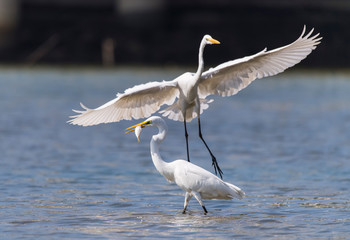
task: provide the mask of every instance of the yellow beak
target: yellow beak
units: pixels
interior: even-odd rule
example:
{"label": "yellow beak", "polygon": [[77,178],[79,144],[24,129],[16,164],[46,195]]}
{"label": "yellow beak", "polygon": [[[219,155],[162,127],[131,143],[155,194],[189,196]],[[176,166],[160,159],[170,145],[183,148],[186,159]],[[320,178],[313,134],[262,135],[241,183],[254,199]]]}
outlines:
{"label": "yellow beak", "polygon": [[145,122],[142,122],[132,126],[125,129],[127,131],[124,133],[129,133],[135,131],[135,128],[139,126],[141,126],[141,128],[144,128],[146,126],[147,122],[148,121],[143,121]]}
{"label": "yellow beak", "polygon": [[212,38],[213,39],[209,39],[209,41],[213,44],[219,44],[221,43],[217,40]]}

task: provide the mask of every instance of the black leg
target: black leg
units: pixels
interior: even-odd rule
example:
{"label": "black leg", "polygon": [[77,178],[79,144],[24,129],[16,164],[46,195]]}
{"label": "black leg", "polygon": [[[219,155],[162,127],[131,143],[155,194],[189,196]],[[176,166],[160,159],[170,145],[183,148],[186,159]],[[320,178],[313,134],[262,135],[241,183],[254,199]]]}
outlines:
{"label": "black leg", "polygon": [[212,164],[214,168],[215,172],[216,176],[217,175],[217,171],[218,172],[222,180],[222,175],[223,173],[218,164],[216,160],[216,158],[211,151],[205,141],[203,137],[202,136],[201,130],[200,117],[198,116],[199,135],[199,136],[205,145],[210,154],[212,158]]}
{"label": "black leg", "polygon": [[208,212],[205,206],[203,205],[202,207],[204,211],[205,216]]}
{"label": "black leg", "polygon": [[187,155],[187,159],[189,163],[190,161],[189,152],[188,137],[187,128],[186,124],[186,120],[184,120],[185,135],[186,143]]}

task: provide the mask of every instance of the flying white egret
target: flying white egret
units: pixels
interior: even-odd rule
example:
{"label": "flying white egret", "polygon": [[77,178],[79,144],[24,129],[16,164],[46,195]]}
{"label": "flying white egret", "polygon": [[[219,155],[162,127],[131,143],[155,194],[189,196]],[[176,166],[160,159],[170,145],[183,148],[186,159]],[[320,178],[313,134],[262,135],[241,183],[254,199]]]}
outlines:
{"label": "flying white egret", "polygon": [[305,35],[305,25],[302,33],[298,39],[291,44],[269,51],[264,50],[254,55],[226,62],[219,65],[204,72],[203,52],[204,48],[207,44],[219,44],[220,42],[207,35],[204,36],[201,42],[199,50],[199,65],[196,73],[184,73],[172,81],[154,82],[138,85],[128,89],[122,94],[118,93],[116,98],[95,109],[90,109],[81,104],[83,110],[72,110],[79,115],[72,116],[68,123],[84,126],[89,126],[104,123],[117,122],[124,119],[125,120],[144,118],[148,117],[155,112],[159,110],[161,106],[165,104],[170,106],[160,112],[165,116],[172,120],[184,122],[187,156],[187,160],[190,161],[188,143],[188,136],[186,124],[197,116],[198,120],[199,136],[205,145],[211,156],[215,172],[219,172],[221,179],[222,174],[215,157],[206,143],[201,133],[200,114],[209,107],[210,100],[205,99],[209,95],[231,96],[235,94],[246,87],[256,79],[275,75],[298,63],[306,57],[320,43],[321,37],[317,38],[319,34],[311,36],[313,29]]}
{"label": "flying white egret", "polygon": [[185,197],[183,213],[185,213],[190,199],[194,196],[202,207],[206,215],[207,211],[202,199],[221,199],[230,200],[236,197],[240,199],[244,197],[245,193],[238,187],[222,180],[208,171],[196,165],[184,160],[176,160],[172,162],[165,162],[161,157],[159,151],[159,144],[165,139],[167,132],[167,126],[165,122],[161,117],[153,116],[142,122],[126,129],[127,133],[134,131],[138,140],[141,133],[141,128],[148,126],[154,126],[158,128],[158,134],[152,136],[150,143],[150,151],[153,162],[158,172],[166,178],[170,182],[174,182],[182,189],[186,192]]}

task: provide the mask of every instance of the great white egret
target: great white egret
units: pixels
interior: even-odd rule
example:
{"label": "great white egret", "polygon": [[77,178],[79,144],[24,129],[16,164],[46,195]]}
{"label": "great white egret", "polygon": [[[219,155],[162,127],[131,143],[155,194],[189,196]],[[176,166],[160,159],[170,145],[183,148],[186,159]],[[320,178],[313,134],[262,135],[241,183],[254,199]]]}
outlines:
{"label": "great white egret", "polygon": [[167,132],[167,126],[164,120],[160,117],[156,116],[152,116],[145,121],[135,125],[126,129],[127,133],[134,131],[139,141],[141,129],[147,126],[154,126],[158,128],[158,134],[152,136],[150,147],[151,156],[154,164],[158,172],[162,175],[170,182],[174,182],[182,189],[186,192],[185,197],[183,213],[185,213],[190,199],[194,196],[202,207],[206,215],[207,211],[202,199],[221,199],[230,200],[236,197],[240,199],[244,197],[245,193],[238,187],[222,180],[208,171],[196,165],[184,160],[176,160],[172,162],[165,162],[161,157],[159,151],[159,144],[165,139]]}
{"label": "great white egret", "polygon": [[81,107],[85,110],[72,110],[79,115],[72,116],[68,123],[84,126],[89,126],[104,123],[117,122],[124,119],[125,120],[144,118],[148,117],[155,112],[159,110],[161,106],[165,104],[170,106],[160,112],[165,116],[172,120],[184,122],[187,156],[187,160],[190,161],[188,143],[188,136],[186,124],[197,116],[198,120],[199,136],[205,145],[211,156],[215,172],[219,172],[221,179],[222,174],[215,157],[206,143],[201,133],[200,114],[209,107],[210,100],[205,99],[209,95],[231,96],[235,94],[246,87],[256,79],[275,75],[298,63],[308,55],[320,43],[321,37],[317,38],[319,34],[311,36],[313,29],[305,35],[305,25],[302,33],[298,39],[291,44],[269,51],[264,50],[254,55],[226,62],[219,65],[204,72],[203,52],[204,48],[207,44],[219,44],[219,42],[208,35],[204,36],[201,42],[199,50],[199,64],[196,73],[184,73],[172,81],[154,82],[138,85],[128,89],[122,94],[118,93],[116,98],[95,109],[90,109],[81,104]]}

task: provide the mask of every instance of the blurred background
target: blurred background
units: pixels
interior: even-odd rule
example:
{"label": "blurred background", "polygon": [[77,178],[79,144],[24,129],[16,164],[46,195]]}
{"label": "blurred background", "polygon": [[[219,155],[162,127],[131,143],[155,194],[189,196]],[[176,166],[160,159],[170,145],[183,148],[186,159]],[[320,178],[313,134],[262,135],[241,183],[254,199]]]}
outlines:
{"label": "blurred background", "polygon": [[350,0],[265,0],[195,0],[191,1],[183,0],[172,1],[168,0],[8,0],[0,0],[0,63],[39,64],[88,64],[107,65],[134,64],[151,65],[196,64],[198,48],[201,37],[207,33],[222,42],[221,47],[206,50],[206,63],[213,64],[253,54],[266,47],[270,49],[288,44],[299,36],[305,23],[309,30],[314,27],[316,32],[320,32],[324,38],[317,51],[300,64],[299,66],[344,68],[350,66]]}

